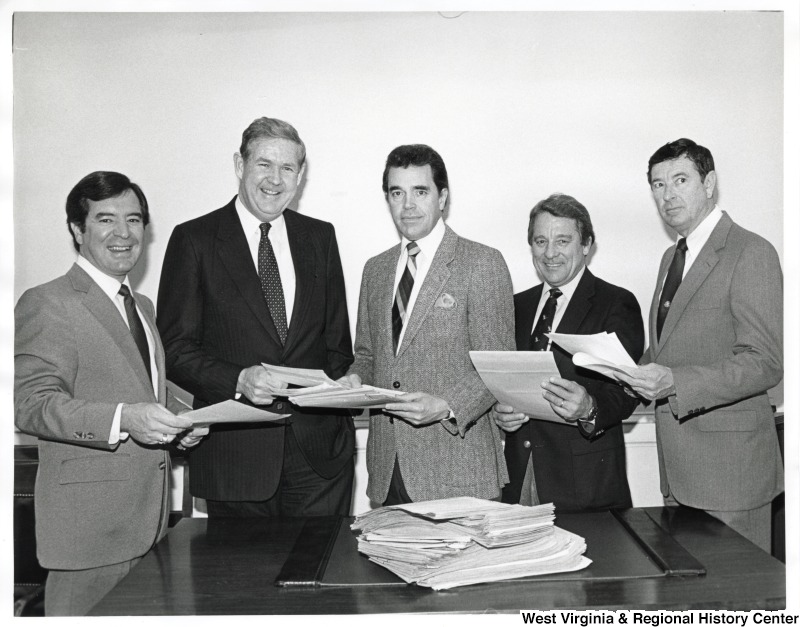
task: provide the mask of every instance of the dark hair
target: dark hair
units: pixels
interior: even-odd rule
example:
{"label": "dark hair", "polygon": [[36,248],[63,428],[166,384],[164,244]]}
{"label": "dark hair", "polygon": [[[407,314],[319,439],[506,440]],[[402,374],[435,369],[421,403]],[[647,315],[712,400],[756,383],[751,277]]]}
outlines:
{"label": "dark hair", "polygon": [[149,207],[145,196],[140,187],[123,174],[109,171],[95,171],[82,178],[69,192],[66,203],[67,223],[68,229],[73,239],[74,248],[79,252],[81,248],[70,225],[75,224],[81,232],[85,232],[85,224],[89,211],[88,201],[100,201],[119,196],[129,190],[133,191],[137,198],[141,209],[143,226],[147,226],[149,222]]}
{"label": "dark hair", "polygon": [[448,177],[444,161],[436,151],[427,145],[419,144],[398,146],[389,153],[383,174],[382,186],[384,193],[388,193],[388,173],[390,168],[406,168],[410,166],[421,167],[427,165],[431,166],[433,180],[439,194],[444,189],[449,189]]}
{"label": "dark hair", "polygon": [[581,244],[585,246],[589,244],[590,237],[592,242],[596,241],[590,216],[586,208],[572,196],[556,193],[538,202],[533,208],[530,213],[528,229],[528,244],[532,243],[535,218],[540,214],[545,212],[557,217],[574,219],[581,239]]}
{"label": "dark hair", "polygon": [[284,139],[294,142],[300,147],[300,161],[299,165],[303,166],[306,156],[306,149],[304,144],[295,128],[290,124],[282,120],[274,118],[262,117],[256,119],[247,127],[243,133],[239,152],[244,161],[248,158],[250,150],[250,145],[253,141],[261,138]]}
{"label": "dark hair", "polygon": [[651,172],[653,167],[662,162],[677,159],[684,156],[693,162],[699,174],[702,181],[704,181],[708,173],[715,170],[713,157],[710,151],[704,147],[687,138],[682,138],[666,144],[657,150],[649,159],[647,173],[648,183],[651,183]]}

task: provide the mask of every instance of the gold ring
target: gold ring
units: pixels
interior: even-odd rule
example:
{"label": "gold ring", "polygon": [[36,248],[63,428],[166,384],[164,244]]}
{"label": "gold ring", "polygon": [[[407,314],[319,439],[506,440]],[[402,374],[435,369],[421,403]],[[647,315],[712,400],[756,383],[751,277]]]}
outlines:
{"label": "gold ring", "polygon": [[168,441],[168,435],[166,434],[162,434],[161,439],[162,443],[165,443],[165,445]]}

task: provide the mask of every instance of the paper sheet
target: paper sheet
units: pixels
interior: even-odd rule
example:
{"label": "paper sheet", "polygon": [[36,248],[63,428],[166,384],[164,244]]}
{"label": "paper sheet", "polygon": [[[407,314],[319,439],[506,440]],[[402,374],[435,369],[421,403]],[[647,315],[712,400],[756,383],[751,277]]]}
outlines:
{"label": "paper sheet", "polygon": [[477,371],[487,388],[499,402],[512,406],[518,412],[526,413],[534,418],[564,424],[573,424],[564,420],[554,412],[549,402],[544,399],[541,383],[553,376],[560,377],[552,352],[546,351],[470,351],[470,356]]}
{"label": "paper sheet", "polygon": [[289,401],[301,407],[318,407],[362,409],[371,408],[382,408],[404,392],[365,385],[353,389],[343,388],[331,390],[323,386],[311,393],[305,391],[300,392],[291,389],[292,395],[289,396]]}
{"label": "paper sheet", "polygon": [[277,414],[232,400],[229,400],[181,414],[183,417],[191,419],[194,427],[206,427],[213,424],[228,423],[244,423],[276,421],[289,416],[291,414]]}
{"label": "paper sheet", "polygon": [[606,332],[588,335],[559,334],[554,332],[547,334],[551,341],[573,355],[573,364],[592,370],[618,381],[617,372],[625,372],[620,366],[636,368],[637,366],[620,342],[616,334]]}

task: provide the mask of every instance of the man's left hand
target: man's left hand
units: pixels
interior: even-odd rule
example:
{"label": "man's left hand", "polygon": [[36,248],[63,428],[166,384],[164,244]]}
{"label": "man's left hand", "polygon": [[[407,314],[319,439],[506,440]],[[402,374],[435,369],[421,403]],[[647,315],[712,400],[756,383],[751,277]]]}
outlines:
{"label": "man's left hand", "polygon": [[398,417],[415,426],[421,426],[433,423],[448,417],[450,412],[449,404],[443,399],[421,392],[405,393],[391,403],[386,404],[384,411]]}
{"label": "man's left hand", "polygon": [[624,374],[619,373],[619,378],[641,397],[649,401],[665,398],[676,393],[672,372],[670,368],[653,363],[636,368],[624,368]]}
{"label": "man's left hand", "polygon": [[548,381],[541,384],[544,389],[543,396],[550,404],[556,414],[566,421],[571,422],[587,417],[592,407],[591,397],[583,386],[575,382],[559,377],[550,377]]}

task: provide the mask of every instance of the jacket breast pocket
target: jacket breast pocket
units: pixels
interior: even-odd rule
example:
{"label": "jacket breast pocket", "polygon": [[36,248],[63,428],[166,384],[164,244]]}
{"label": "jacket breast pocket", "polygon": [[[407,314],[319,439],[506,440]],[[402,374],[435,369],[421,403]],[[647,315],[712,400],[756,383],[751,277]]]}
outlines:
{"label": "jacket breast pocket", "polygon": [[699,430],[706,432],[721,431],[754,431],[758,425],[758,413],[754,411],[718,410],[708,414],[699,416],[695,418]]}
{"label": "jacket breast pocket", "polygon": [[123,454],[107,455],[75,458],[62,461],[59,476],[59,484],[65,484],[116,481],[129,481],[131,474],[131,455]]}

